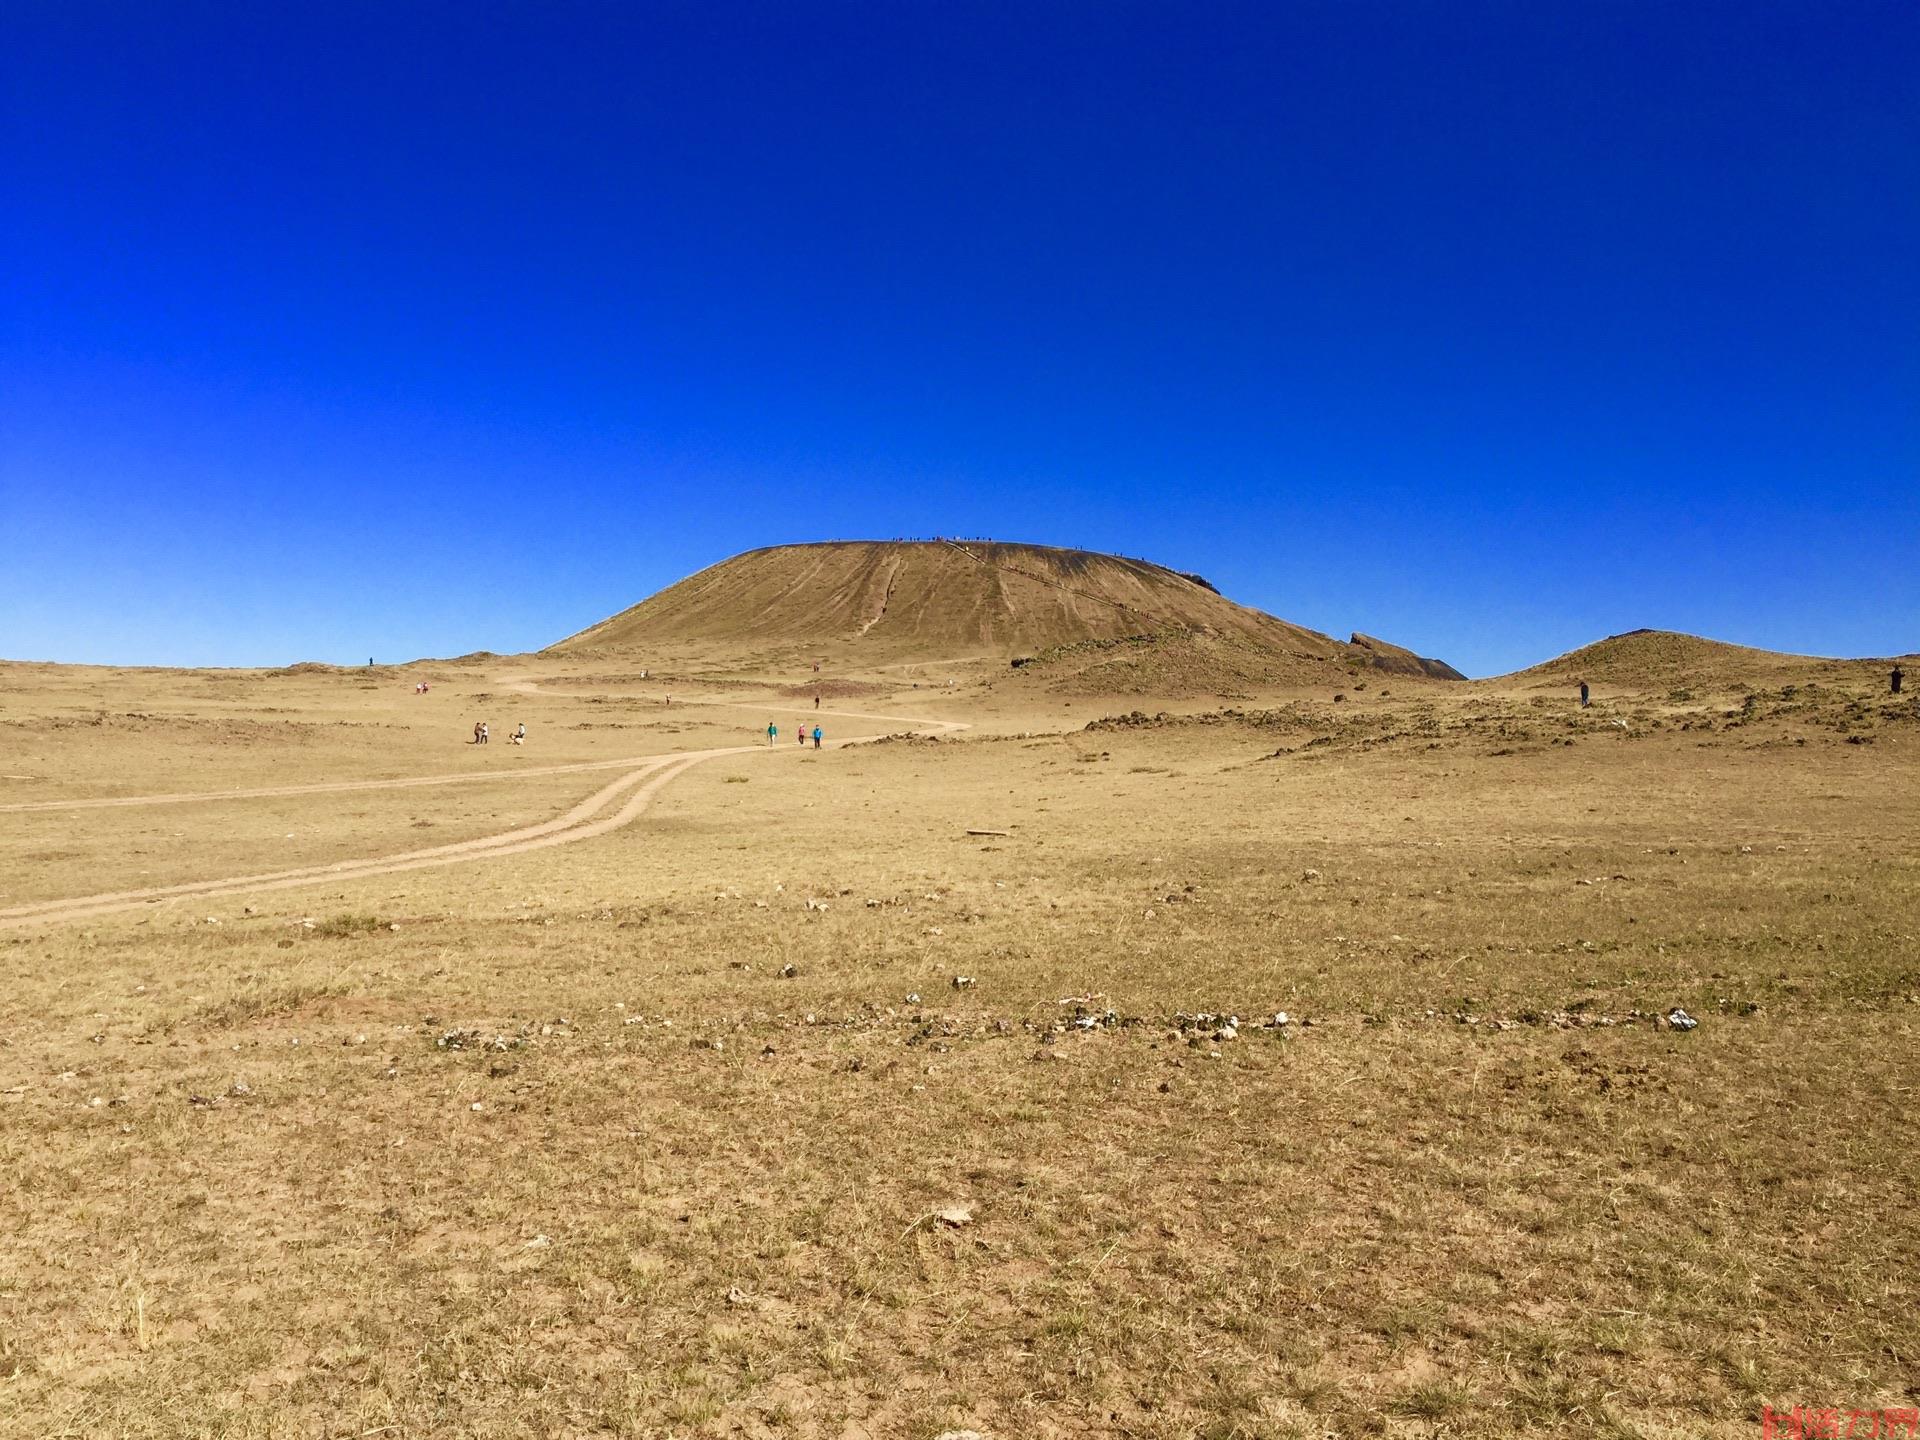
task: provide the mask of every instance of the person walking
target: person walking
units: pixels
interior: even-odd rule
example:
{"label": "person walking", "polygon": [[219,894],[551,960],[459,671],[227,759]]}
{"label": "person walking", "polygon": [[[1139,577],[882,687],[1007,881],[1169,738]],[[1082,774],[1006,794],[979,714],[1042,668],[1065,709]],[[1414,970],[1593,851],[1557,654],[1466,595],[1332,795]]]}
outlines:
{"label": "person walking", "polygon": [[770,721],[767,728],[767,734],[769,747],[774,746],[777,742],[778,732],[776,723]]}
{"label": "person walking", "polygon": [[812,730],[813,747],[817,751],[821,748],[822,732],[820,727],[817,723]]}
{"label": "person walking", "polygon": [[1579,703],[1581,708],[1587,708],[1589,704],[1590,691],[1587,682],[1581,681],[1579,688]]}
{"label": "person walking", "polygon": [[804,748],[806,744],[806,728],[804,722],[798,722],[798,735],[797,737],[799,745]]}

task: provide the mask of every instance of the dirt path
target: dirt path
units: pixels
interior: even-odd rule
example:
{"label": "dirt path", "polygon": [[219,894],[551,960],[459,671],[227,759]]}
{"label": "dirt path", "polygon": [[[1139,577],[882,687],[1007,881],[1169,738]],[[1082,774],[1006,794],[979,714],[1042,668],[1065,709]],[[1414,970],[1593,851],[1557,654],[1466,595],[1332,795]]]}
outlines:
{"label": "dirt path", "polygon": [[[415,788],[488,782],[615,769],[628,769],[674,756],[670,753],[519,768],[509,771],[490,771],[366,780],[335,781],[197,792],[177,792],[146,795],[60,799],[0,804],[0,813],[72,810],[198,803],[332,793]],[[804,712],[812,716],[893,721],[913,726],[933,726],[946,729],[961,728],[950,723],[843,710],[811,709]],[[762,710],[784,713],[786,706],[700,699],[681,700],[681,706]],[[528,694],[545,694],[531,680],[502,680],[503,687]],[[614,695],[633,692],[607,692]]]}
{"label": "dirt path", "polygon": [[[681,753],[514,772],[521,775],[562,773],[626,765],[634,768],[553,819],[491,836],[380,857],[344,860],[316,866],[85,896],[0,909],[0,929],[71,921],[140,909],[170,901],[290,888],[327,881],[350,880],[510,855],[590,839],[626,825],[642,814],[665,785],[692,766],[720,757],[773,753],[775,746],[750,744]],[[283,795],[454,782],[478,778],[464,775],[272,788],[267,790],[216,792],[193,796],[133,797],[115,801],[48,802],[43,808],[122,803],[177,803],[189,799],[213,800],[255,795]],[[944,733],[968,728],[959,722],[825,710],[818,714],[881,720],[904,725],[918,733]],[[859,735],[828,742],[832,749],[875,737]],[[633,791],[617,809],[605,812],[629,790]]]}
{"label": "dirt path", "polygon": [[447,775],[331,782],[199,792],[181,792],[139,796],[82,798],[0,804],[0,812],[49,811],[193,803],[342,792],[409,788],[512,780],[520,778],[633,767],[660,756],[635,756],[608,760],[533,767],[501,772],[471,772]]}

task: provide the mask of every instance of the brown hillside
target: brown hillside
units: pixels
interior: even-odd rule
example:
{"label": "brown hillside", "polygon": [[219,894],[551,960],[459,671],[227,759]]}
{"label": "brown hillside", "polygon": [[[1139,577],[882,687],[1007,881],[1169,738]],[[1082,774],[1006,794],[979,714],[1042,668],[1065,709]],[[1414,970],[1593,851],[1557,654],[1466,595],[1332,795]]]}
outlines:
{"label": "brown hillside", "polygon": [[1444,661],[1423,657],[1410,650],[1355,631],[1350,638],[1350,646],[1366,653],[1373,668],[1396,674],[1417,675],[1446,680],[1463,680],[1467,677]]}
{"label": "brown hillside", "polygon": [[1367,652],[1223,598],[1202,580],[1144,561],[1084,551],[1023,544],[849,541],[770,547],[725,560],[556,645],[554,652],[603,651],[720,642],[780,645],[855,644],[868,656],[1034,655],[1073,646],[1168,634],[1199,636],[1291,661],[1375,663]]}
{"label": "brown hillside", "polygon": [[1650,691],[1677,686],[1725,687],[1871,678],[1892,662],[1874,659],[1836,659],[1797,655],[1736,645],[1678,632],[1644,629],[1606,638],[1541,664],[1488,682],[1495,685],[1574,685],[1582,681],[1625,689]]}

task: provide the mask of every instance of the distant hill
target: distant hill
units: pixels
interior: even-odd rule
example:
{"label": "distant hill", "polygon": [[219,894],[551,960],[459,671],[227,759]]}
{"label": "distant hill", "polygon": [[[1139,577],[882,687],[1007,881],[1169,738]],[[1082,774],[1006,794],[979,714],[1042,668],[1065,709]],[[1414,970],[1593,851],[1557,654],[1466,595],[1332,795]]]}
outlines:
{"label": "distant hill", "polygon": [[1419,656],[1415,652],[1355,631],[1349,642],[1351,647],[1365,652],[1370,658],[1372,667],[1392,673],[1422,674],[1432,678],[1450,680],[1466,680],[1466,676],[1444,661]]}
{"label": "distant hill", "polygon": [[1887,668],[1892,661],[1872,659],[1837,659],[1797,655],[1736,645],[1678,632],[1643,629],[1609,637],[1535,666],[1495,679],[1489,684],[1576,685],[1583,680],[1591,684],[1646,691],[1684,686],[1720,688],[1738,685],[1757,686],[1864,677]]}
{"label": "distant hill", "polygon": [[764,548],[727,559],[551,647],[552,652],[627,651],[700,644],[764,647],[857,646],[863,657],[1055,656],[1066,648],[1139,640],[1198,639],[1280,671],[1299,664],[1370,667],[1394,673],[1454,675],[1450,668],[1377,641],[1352,645],[1230,601],[1203,579],[1143,560],[1029,544],[934,541],[843,541]]}

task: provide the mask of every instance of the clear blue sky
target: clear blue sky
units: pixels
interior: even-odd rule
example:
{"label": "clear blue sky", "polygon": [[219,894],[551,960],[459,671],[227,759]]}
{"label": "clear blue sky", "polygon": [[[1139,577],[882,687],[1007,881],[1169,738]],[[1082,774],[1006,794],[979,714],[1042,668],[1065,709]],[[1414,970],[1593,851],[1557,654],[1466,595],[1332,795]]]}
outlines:
{"label": "clear blue sky", "polygon": [[1920,648],[1920,5],[1896,3],[1460,3],[989,3],[217,4],[18,0],[0,16],[0,656],[86,661],[253,664],[537,648],[735,550],[788,540],[957,533],[1105,548],[1203,572],[1231,596],[1335,634],[1359,628],[1490,674],[1641,624],[1823,654]]}

